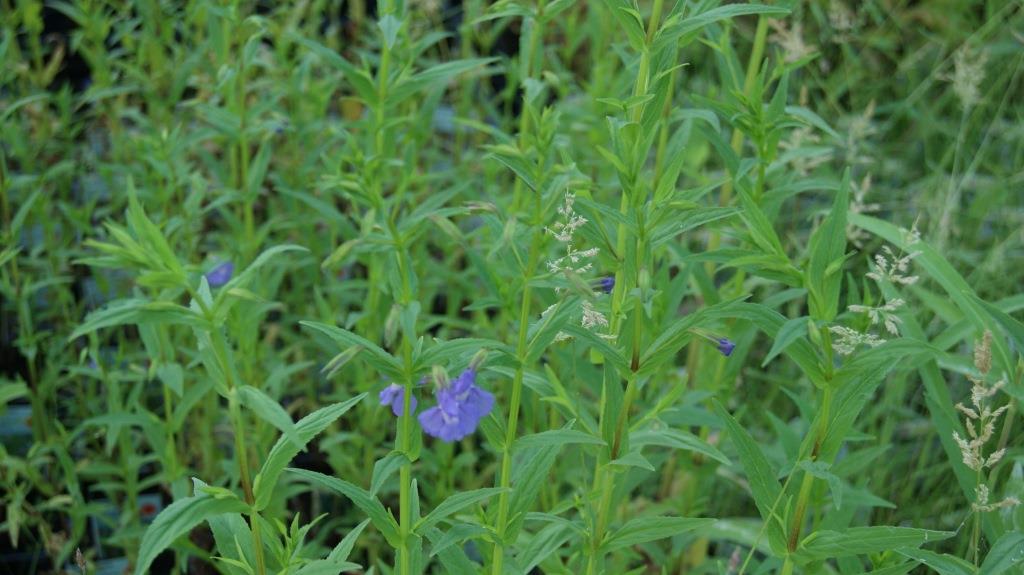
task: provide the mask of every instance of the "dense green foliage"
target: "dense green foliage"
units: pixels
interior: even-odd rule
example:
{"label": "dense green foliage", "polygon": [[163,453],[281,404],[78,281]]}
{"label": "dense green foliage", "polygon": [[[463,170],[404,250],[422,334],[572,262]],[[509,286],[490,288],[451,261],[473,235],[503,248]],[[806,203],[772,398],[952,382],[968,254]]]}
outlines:
{"label": "dense green foliage", "polygon": [[[1024,389],[1024,180],[1024,41],[1020,1],[893,0],[788,2],[503,0],[255,3],[0,0],[0,291],[0,500],[0,572],[295,574],[381,573],[1008,574],[1024,570],[1024,441],[1019,431]],[[64,37],[45,33],[56,19],[72,25]]]}

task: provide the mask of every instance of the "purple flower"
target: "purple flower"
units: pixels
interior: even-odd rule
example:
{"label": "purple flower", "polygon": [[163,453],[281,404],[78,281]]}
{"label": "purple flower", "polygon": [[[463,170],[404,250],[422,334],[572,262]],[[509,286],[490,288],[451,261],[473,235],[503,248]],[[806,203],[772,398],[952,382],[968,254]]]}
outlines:
{"label": "purple flower", "polygon": [[[381,405],[390,405],[395,416],[401,416],[403,412],[404,402],[404,387],[396,383],[392,383],[386,387],[380,392],[379,397]],[[412,412],[416,412],[417,402],[415,395],[410,397],[410,407]]]}
{"label": "purple flower", "polygon": [[490,412],[494,404],[494,396],[476,385],[476,370],[469,367],[447,386],[436,391],[437,405],[419,414],[419,420],[425,432],[429,435],[449,442],[459,440],[474,432],[482,418]]}
{"label": "purple flower", "polygon": [[221,287],[226,284],[232,277],[234,269],[234,263],[227,261],[218,265],[206,274],[206,278],[211,288]]}
{"label": "purple flower", "polygon": [[610,293],[613,291],[615,284],[615,276],[607,276],[599,279],[599,284],[602,290],[606,293]]}
{"label": "purple flower", "polygon": [[735,348],[736,344],[727,338],[720,338],[717,342],[717,348],[720,353],[727,357],[731,355],[731,354]]}

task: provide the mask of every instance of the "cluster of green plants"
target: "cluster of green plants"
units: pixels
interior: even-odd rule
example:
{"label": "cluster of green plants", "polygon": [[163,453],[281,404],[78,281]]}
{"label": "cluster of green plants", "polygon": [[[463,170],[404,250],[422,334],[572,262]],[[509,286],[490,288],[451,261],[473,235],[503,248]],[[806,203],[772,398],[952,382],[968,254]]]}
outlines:
{"label": "cluster of green plants", "polygon": [[[1024,450],[1019,428],[1024,391],[1024,193],[1023,4],[1014,0],[915,2],[894,0],[739,3],[699,0],[301,1],[296,3],[0,0],[0,504],[0,570],[15,573],[221,573],[227,575],[374,573],[607,574],[1013,574],[1024,570]],[[57,21],[69,24],[63,35],[46,32]]]}

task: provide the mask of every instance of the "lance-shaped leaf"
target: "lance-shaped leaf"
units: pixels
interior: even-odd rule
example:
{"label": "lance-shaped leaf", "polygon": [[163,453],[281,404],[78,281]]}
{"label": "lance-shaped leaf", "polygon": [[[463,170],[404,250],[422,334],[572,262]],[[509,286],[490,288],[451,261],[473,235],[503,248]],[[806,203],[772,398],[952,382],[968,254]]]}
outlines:
{"label": "lance-shaped leaf", "polygon": [[243,513],[248,511],[248,506],[236,497],[219,492],[216,497],[201,491],[197,482],[197,494],[175,502],[163,510],[146,530],[141,541],[138,558],[134,573],[140,575],[147,573],[154,559],[178,539],[188,533],[191,529],[210,518],[229,513]]}
{"label": "lance-shaped leaf", "polygon": [[318,322],[301,321],[300,324],[326,335],[336,343],[344,350],[357,346],[365,353],[364,357],[375,369],[395,379],[405,379],[401,363],[376,344],[350,331],[334,326]]}
{"label": "lance-shaped leaf", "polygon": [[295,434],[298,438],[298,444],[283,436],[277,440],[252,485],[255,499],[254,507],[258,510],[262,510],[269,504],[279,476],[287,465],[307,443],[343,414],[365,397],[365,393],[345,401],[322,408],[306,416],[295,425]]}
{"label": "lance-shaped leaf", "polygon": [[927,542],[939,541],[951,537],[955,533],[912,528],[880,526],[854,527],[839,531],[825,530],[817,531],[805,538],[798,553],[803,558],[809,560],[818,560],[875,553],[907,547],[917,547]]}
{"label": "lance-shaped leaf", "polygon": [[369,517],[370,521],[391,545],[397,548],[401,545],[400,529],[396,521],[379,500],[367,491],[349,482],[309,470],[289,468],[289,472],[305,479],[318,486],[332,490],[345,496]]}
{"label": "lance-shaped leaf", "polygon": [[259,417],[279,430],[295,446],[302,450],[305,444],[299,436],[295,425],[291,418],[282,406],[259,389],[248,385],[243,385],[236,389],[242,404],[251,410]]}
{"label": "lance-shaped leaf", "polygon": [[781,500],[782,490],[776,478],[776,473],[761,449],[747,432],[726,410],[716,399],[712,404],[715,412],[724,424],[737,450],[740,462],[746,472],[752,495],[762,518],[767,524],[769,540],[773,547],[784,548],[784,538],[781,520]]}
{"label": "lance-shaped leaf", "polygon": [[638,544],[670,537],[700,528],[707,527],[714,523],[715,519],[705,518],[659,517],[643,517],[630,520],[609,536],[603,545],[608,552]]}

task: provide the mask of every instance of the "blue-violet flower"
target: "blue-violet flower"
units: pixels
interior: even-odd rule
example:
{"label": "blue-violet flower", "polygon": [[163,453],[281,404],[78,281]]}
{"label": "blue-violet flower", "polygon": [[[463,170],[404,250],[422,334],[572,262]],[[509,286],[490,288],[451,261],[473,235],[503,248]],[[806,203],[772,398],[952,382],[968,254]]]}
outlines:
{"label": "blue-violet flower", "polygon": [[[379,395],[380,404],[390,406],[395,416],[401,416],[403,412],[404,402],[404,387],[396,383],[392,383],[383,389]],[[410,407],[412,412],[416,412],[417,402],[415,395],[410,397]]]}
{"label": "blue-violet flower", "polygon": [[212,288],[220,287],[226,284],[232,277],[234,269],[234,263],[227,261],[218,265],[206,274],[207,281]]}
{"label": "blue-violet flower", "polygon": [[720,353],[727,357],[731,355],[736,346],[736,344],[727,338],[720,338],[717,342],[717,348]]}
{"label": "blue-violet flower", "polygon": [[459,440],[474,432],[482,418],[488,414],[493,407],[494,398],[492,394],[476,385],[476,371],[471,367],[462,372],[458,377],[447,386],[437,390],[435,394],[439,404],[419,414],[420,424],[428,435],[450,442]]}

